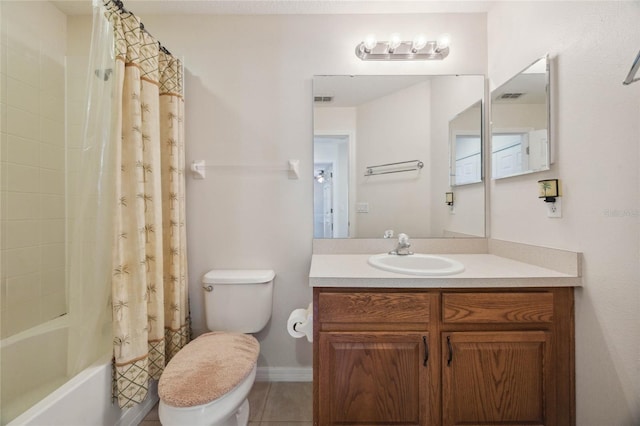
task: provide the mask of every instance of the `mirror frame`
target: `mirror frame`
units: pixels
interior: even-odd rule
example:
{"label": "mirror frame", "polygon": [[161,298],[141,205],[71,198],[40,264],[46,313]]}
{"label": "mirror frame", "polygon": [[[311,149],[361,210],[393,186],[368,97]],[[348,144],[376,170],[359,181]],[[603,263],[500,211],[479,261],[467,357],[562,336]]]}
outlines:
{"label": "mirror frame", "polygon": [[[549,55],[545,54],[529,64],[508,80],[491,91],[489,96],[490,102],[490,110],[488,154],[491,159],[491,180],[496,180],[503,179],[535,173],[548,171],[553,163],[552,150],[552,114],[551,107],[552,101],[551,78],[551,63]],[[494,93],[505,87],[523,73],[537,63],[544,60],[545,67],[545,108],[546,130],[547,143],[546,158],[546,166],[535,170],[529,170],[498,177],[494,176],[493,171],[493,139],[495,134],[499,134],[516,133],[513,128],[504,128],[502,132],[496,132],[494,128],[494,119],[495,115],[494,106]]]}

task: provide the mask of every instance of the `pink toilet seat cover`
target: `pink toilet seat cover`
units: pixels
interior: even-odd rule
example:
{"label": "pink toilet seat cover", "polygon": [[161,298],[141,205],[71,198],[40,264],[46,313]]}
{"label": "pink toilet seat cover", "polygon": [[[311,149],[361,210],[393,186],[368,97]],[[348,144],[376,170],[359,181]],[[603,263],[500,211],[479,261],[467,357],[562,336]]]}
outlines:
{"label": "pink toilet seat cover", "polygon": [[256,364],[259,353],[259,343],[253,336],[239,333],[217,332],[211,332],[200,336],[188,344],[174,356],[166,367],[159,381],[158,392],[161,400],[168,405],[176,407],[189,407],[206,404],[228,393],[248,376]]}

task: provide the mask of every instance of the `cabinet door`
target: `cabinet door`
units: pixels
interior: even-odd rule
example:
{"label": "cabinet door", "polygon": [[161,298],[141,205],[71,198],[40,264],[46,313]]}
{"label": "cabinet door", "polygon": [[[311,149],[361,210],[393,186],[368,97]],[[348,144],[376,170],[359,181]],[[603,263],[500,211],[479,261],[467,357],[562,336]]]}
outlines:
{"label": "cabinet door", "polygon": [[553,387],[551,383],[551,353],[550,334],[543,331],[521,331],[517,332],[460,332],[442,333],[443,377],[443,425],[516,425],[520,424],[533,425],[549,425],[546,412],[549,405],[553,406]]}
{"label": "cabinet door", "polygon": [[426,425],[429,401],[428,388],[428,380],[431,361],[428,360],[428,334],[411,332],[321,332],[319,338],[319,425]]}

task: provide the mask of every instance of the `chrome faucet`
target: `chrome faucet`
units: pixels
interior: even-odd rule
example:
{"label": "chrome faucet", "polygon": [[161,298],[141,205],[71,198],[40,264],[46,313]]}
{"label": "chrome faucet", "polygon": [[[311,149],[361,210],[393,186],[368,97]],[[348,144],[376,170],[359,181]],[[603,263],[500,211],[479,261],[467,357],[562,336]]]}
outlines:
{"label": "chrome faucet", "polygon": [[408,235],[401,232],[398,236],[398,244],[395,250],[390,251],[389,254],[403,256],[407,255],[411,255],[414,253],[409,250],[410,244]]}

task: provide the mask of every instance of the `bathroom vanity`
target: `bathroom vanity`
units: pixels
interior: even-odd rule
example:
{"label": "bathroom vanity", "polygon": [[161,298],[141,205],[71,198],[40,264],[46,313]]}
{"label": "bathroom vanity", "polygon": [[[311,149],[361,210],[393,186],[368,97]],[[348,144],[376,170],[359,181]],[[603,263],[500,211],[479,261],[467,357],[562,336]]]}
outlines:
{"label": "bathroom vanity", "polygon": [[466,270],[460,274],[438,277],[422,277],[386,272],[367,265],[368,254],[314,254],[310,274],[314,300],[314,425],[497,425],[574,425],[575,421],[573,290],[580,285],[579,255],[575,254],[576,265],[562,272],[488,253],[446,255],[463,263]]}

